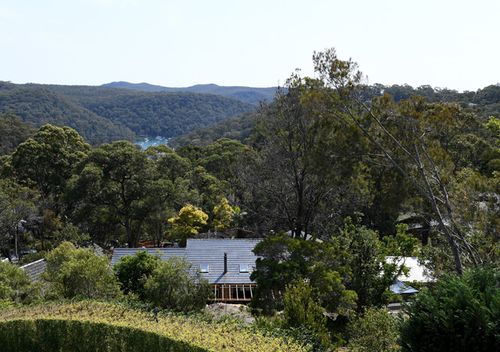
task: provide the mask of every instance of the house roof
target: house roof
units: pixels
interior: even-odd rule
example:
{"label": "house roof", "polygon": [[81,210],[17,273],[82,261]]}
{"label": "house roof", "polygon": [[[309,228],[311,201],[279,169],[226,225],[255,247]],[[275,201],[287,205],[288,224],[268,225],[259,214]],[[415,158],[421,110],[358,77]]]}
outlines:
{"label": "house roof", "polygon": [[180,257],[184,257],[185,248],[114,248],[111,263],[113,267],[123,256],[132,256],[139,252],[146,252],[149,254],[157,256],[162,260],[166,260],[174,256]]}
{"label": "house roof", "polygon": [[402,264],[409,269],[408,275],[402,274],[396,279],[404,282],[410,282],[414,281],[419,282],[430,282],[435,280],[430,274],[428,269],[423,265],[419,262],[417,257],[405,257],[391,256],[387,256],[385,260],[389,263],[394,263],[400,265]]}
{"label": "house roof", "polygon": [[[257,258],[252,251],[260,239],[188,239],[186,248],[150,248],[146,249],[136,248],[131,249],[127,248],[116,248],[113,252],[112,265],[116,264],[120,258],[126,255],[133,255],[138,252],[142,251],[146,251],[151,254],[159,256],[162,260],[166,260],[171,257],[176,256],[183,257],[192,264],[192,269],[197,270],[208,265],[208,272],[202,274],[211,284],[239,284],[254,283],[250,280],[251,270],[248,272],[240,272],[240,265],[245,266],[254,267]],[[227,272],[224,274],[224,254],[227,253]]]}
{"label": "house roof", "polygon": [[46,259],[39,259],[39,260],[29,263],[20,267],[20,268],[26,272],[31,281],[40,281],[41,279],[41,275],[45,272],[47,264],[45,260]]}
{"label": "house roof", "polygon": [[[209,272],[202,275],[211,283],[223,284],[224,283],[254,283],[250,278],[251,272],[240,272],[240,264],[254,268],[257,257],[252,251],[260,239],[195,239],[188,240],[186,248],[186,259],[197,269],[203,264],[209,264]],[[227,253],[227,273],[224,274],[224,253]]]}
{"label": "house roof", "polygon": [[418,290],[398,280],[396,280],[390,287],[390,291],[391,291],[396,294],[414,294],[419,292]]}

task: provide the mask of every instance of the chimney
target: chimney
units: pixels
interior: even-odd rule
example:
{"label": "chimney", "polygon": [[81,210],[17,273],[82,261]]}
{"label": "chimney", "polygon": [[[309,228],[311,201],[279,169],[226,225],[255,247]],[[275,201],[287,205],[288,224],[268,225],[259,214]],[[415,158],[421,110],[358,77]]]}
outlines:
{"label": "chimney", "polygon": [[227,269],[227,253],[224,253],[224,270],[223,274],[226,274],[228,270]]}

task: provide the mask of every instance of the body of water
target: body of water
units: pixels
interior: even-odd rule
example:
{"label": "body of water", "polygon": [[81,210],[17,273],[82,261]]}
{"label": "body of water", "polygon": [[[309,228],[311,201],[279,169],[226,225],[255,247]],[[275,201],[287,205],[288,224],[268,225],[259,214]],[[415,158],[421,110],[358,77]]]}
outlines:
{"label": "body of water", "polygon": [[156,137],[147,137],[141,140],[134,142],[138,145],[144,150],[151,146],[168,145],[169,138],[161,137],[162,136],[158,136]]}

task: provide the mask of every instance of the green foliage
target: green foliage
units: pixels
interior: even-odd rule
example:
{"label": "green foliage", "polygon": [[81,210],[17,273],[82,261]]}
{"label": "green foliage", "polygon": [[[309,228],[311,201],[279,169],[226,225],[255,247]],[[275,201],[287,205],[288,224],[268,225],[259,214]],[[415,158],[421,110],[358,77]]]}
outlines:
{"label": "green foliage", "polygon": [[117,278],[120,283],[122,291],[126,294],[132,293],[137,294],[139,298],[145,300],[145,290],[144,286],[147,280],[153,273],[160,263],[160,259],[156,256],[149,254],[145,250],[137,253],[133,256],[128,256],[122,257],[118,263],[116,263],[113,269]]}
{"label": "green foliage", "polygon": [[358,310],[370,305],[379,305],[385,303],[385,293],[394,280],[399,269],[394,265],[387,265],[385,262],[385,253],[382,242],[380,241],[376,232],[363,226],[357,226],[349,219],[347,219],[344,227],[338,236],[334,236],[334,241],[346,252],[346,264],[350,269],[350,278],[346,284],[351,289],[357,293],[357,300]]}
{"label": "green foliage", "polygon": [[77,249],[71,242],[64,242],[46,256],[47,266],[47,270],[44,274],[44,279],[48,282],[50,291],[49,296],[68,298],[82,298],[109,299],[117,297],[119,293],[119,285],[109,266],[108,258],[104,257],[100,257],[89,250],[85,249]]}
{"label": "green foliage", "polygon": [[4,352],[25,352],[38,351],[42,352],[57,351],[104,352],[166,351],[179,352],[200,352],[208,350],[170,339],[160,335],[136,329],[132,327],[124,327],[96,322],[46,319],[40,319],[32,321],[17,320],[1,323],[0,341]]}
{"label": "green foliage", "polygon": [[30,303],[37,300],[40,294],[38,285],[32,284],[27,274],[20,268],[8,262],[0,262],[0,300],[4,305],[8,302],[16,303]]}
{"label": "green foliage", "polygon": [[93,222],[100,223],[104,222],[117,224],[125,229],[128,246],[135,246],[139,240],[140,226],[151,210],[148,201],[148,197],[156,197],[153,193],[153,181],[155,176],[151,161],[147,157],[138,147],[129,142],[119,141],[111,144],[106,144],[94,149],[81,164],[79,172],[70,180],[68,195],[70,201],[78,201],[78,206],[75,210],[75,215],[80,222],[82,217]]}
{"label": "green foliage", "polygon": [[[300,279],[307,279],[313,289],[313,295],[327,311],[349,317],[356,308],[359,312],[366,306],[387,304],[387,290],[402,269],[397,264],[386,263],[387,250],[376,232],[360,225],[356,225],[348,218],[343,229],[326,242],[310,241],[292,238],[288,235],[268,236],[255,247],[254,252],[262,258],[257,259],[256,269],[251,276],[258,284],[252,305],[269,313],[276,309],[281,309],[282,303],[279,293],[285,291],[287,286]],[[402,254],[402,250],[393,242],[393,246]],[[409,241],[413,246],[414,240]],[[407,237],[400,233],[400,237]]]}
{"label": "green foliage", "polygon": [[405,312],[407,316],[401,327],[401,337],[403,351],[455,351],[459,352],[474,351],[494,351],[500,349],[500,341],[498,336],[500,317],[500,274],[498,269],[482,268],[465,272],[462,277],[451,275],[438,280],[434,287],[420,293],[413,302],[406,307]]}
{"label": "green foliage", "polygon": [[236,115],[253,110],[253,106],[240,101],[215,95],[184,93],[151,93],[102,87],[56,86],[30,84],[20,85],[0,81],[0,113],[13,112],[21,117],[23,121],[39,126],[48,123],[61,126],[69,126],[75,129],[92,144],[107,143],[118,140],[132,140],[139,136],[159,136],[170,137],[189,132],[193,129],[206,126]]}
{"label": "green foliage", "polygon": [[181,246],[185,246],[187,238],[195,236],[207,224],[208,216],[203,210],[190,204],[188,204],[181,208],[178,214],[174,217],[167,219],[171,227],[169,233],[172,238],[180,242]]}
{"label": "green foliage", "polygon": [[419,247],[419,243],[418,239],[412,236],[407,233],[408,225],[404,224],[397,224],[396,227],[396,234],[393,236],[385,236],[383,239],[385,243],[385,251],[387,255],[392,256],[408,257],[415,256],[418,252]]}
{"label": "green foliage", "polygon": [[36,202],[38,193],[24,186],[22,186],[10,179],[0,179],[0,253],[9,258],[12,247],[12,240],[17,234],[18,242],[22,244],[21,237],[18,233],[18,226],[21,221],[31,218],[36,212]]}
{"label": "green foliage", "polygon": [[213,224],[216,231],[221,231],[230,227],[236,215],[235,209],[230,205],[228,200],[224,196],[214,208],[213,211],[214,217]]}
{"label": "green foliage", "polygon": [[31,186],[35,185],[44,197],[52,196],[57,197],[62,193],[66,182],[70,177],[77,164],[85,157],[91,148],[76,131],[68,127],[59,127],[51,125],[44,125],[37,131],[33,137],[20,144],[12,155],[12,166],[17,179],[27,185]]}
{"label": "green foliage", "polygon": [[305,327],[314,333],[318,338],[322,344],[327,345],[329,341],[329,336],[326,327],[326,323],[327,319],[324,315],[324,310],[314,299],[313,290],[311,286],[303,280],[299,280],[287,286],[284,296],[284,309],[283,316],[285,326],[292,327]]}
{"label": "green foliage", "polygon": [[348,347],[350,351],[369,352],[395,352],[400,350],[398,343],[398,328],[396,319],[384,308],[369,308],[360,316],[355,318],[348,326],[349,340]]}
{"label": "green foliage", "polygon": [[133,132],[126,127],[117,125],[105,118],[96,114],[82,106],[73,100],[66,97],[50,89],[49,86],[29,84],[25,85],[20,85],[4,82],[0,82],[0,112],[12,112],[19,116],[23,121],[37,127],[47,124],[51,124],[61,126],[68,126],[76,130],[93,144],[97,144],[114,140],[123,139],[130,139],[134,138]]}
{"label": "green foliage", "polygon": [[193,129],[210,125],[236,115],[252,110],[254,107],[239,101],[215,95],[205,95],[189,93],[152,93],[118,90],[95,87],[90,94],[84,95],[78,88],[61,86],[51,88],[63,94],[70,96],[86,109],[115,124],[129,129],[139,136],[162,136],[168,138],[192,131]]}
{"label": "green foliage", "polygon": [[113,82],[101,86],[105,87],[128,89],[149,92],[184,92],[219,95],[239,100],[251,104],[257,105],[261,102],[271,100],[276,90],[276,87],[263,88],[259,88],[239,86],[221,86],[214,84],[198,84],[193,86],[181,88],[176,88],[154,85],[145,83]]}
{"label": "green foliage", "polygon": [[258,333],[262,333],[266,336],[283,339],[289,343],[298,343],[305,347],[309,351],[320,352],[327,351],[331,351],[330,346],[323,344],[315,332],[304,326],[295,327],[285,326],[283,318],[279,316],[264,316],[260,315],[255,317],[255,321],[251,326],[251,328]]}
{"label": "green foliage", "polygon": [[214,142],[220,139],[229,139],[238,141],[242,143],[248,144],[252,132],[254,128],[255,122],[257,115],[254,113],[247,113],[240,116],[230,118],[217,123],[212,126],[196,129],[190,133],[172,138],[168,144],[177,149],[188,146],[205,146]]}
{"label": "green foliage", "polygon": [[52,235],[55,242],[57,244],[67,241],[72,243],[75,245],[79,245],[85,242],[90,240],[89,234],[83,232],[76,226],[69,222],[63,224],[61,228],[57,229]]}
{"label": "green foliage", "polygon": [[33,135],[35,131],[31,125],[24,123],[16,115],[7,113],[8,114],[0,114],[0,155],[11,153],[20,143],[24,141],[29,137]]}
{"label": "green foliage", "polygon": [[345,253],[337,246],[331,243],[323,243],[292,238],[286,235],[276,235],[267,237],[255,247],[254,253],[262,258],[257,259],[256,268],[250,277],[257,283],[257,287],[252,305],[268,314],[283,308],[283,297],[279,294],[286,291],[287,286],[298,280],[309,280],[310,284],[314,289],[315,299],[329,312],[348,315],[355,306],[357,296],[354,291],[347,289],[345,278],[348,274],[350,269],[346,266]]}
{"label": "green foliage", "polygon": [[174,257],[160,263],[146,281],[144,288],[146,300],[158,307],[169,309],[175,311],[189,312],[202,309],[205,306],[211,292],[211,287],[199,272],[191,271],[191,265],[183,258]]}
{"label": "green foliage", "polygon": [[80,301],[71,303],[56,303],[0,311],[0,343],[3,351],[39,351],[43,352],[48,351],[104,351],[108,352],[123,351],[218,351],[263,352],[274,351],[293,352],[307,351],[308,349],[298,342],[270,336],[265,336],[262,332],[232,324],[227,324],[199,319],[199,316],[188,316],[169,313],[159,313],[159,322],[156,322],[150,312],[130,308],[121,304],[100,303],[93,301]]}

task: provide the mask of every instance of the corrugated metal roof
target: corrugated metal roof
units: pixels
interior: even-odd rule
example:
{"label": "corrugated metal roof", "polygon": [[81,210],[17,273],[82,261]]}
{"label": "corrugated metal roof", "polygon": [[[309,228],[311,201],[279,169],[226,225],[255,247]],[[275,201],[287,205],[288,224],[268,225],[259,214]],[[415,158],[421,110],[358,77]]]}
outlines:
{"label": "corrugated metal roof", "polygon": [[408,268],[409,272],[406,274],[402,274],[396,279],[405,282],[417,281],[418,282],[430,282],[434,281],[434,279],[425,266],[420,263],[417,257],[408,257],[386,256],[386,262],[395,264],[400,265],[402,264]]}
{"label": "corrugated metal roof", "polygon": [[[201,264],[209,264],[209,272],[201,274],[211,283],[215,283],[219,284],[228,283],[254,283],[250,278],[251,272],[240,272],[240,264],[245,264],[254,267],[257,258],[252,251],[256,244],[260,243],[260,239],[188,239],[186,249],[186,259],[193,265],[193,269],[198,270]],[[224,275],[224,253],[227,253],[227,267],[228,271]]]}
{"label": "corrugated metal roof", "polygon": [[123,256],[132,256],[139,252],[146,252],[152,255],[156,255],[162,260],[166,260],[174,256],[180,257],[184,257],[185,248],[114,248],[111,263],[113,267]]}
{"label": "corrugated metal roof", "polygon": [[[185,257],[192,265],[192,270],[199,270],[201,265],[208,265],[209,268],[208,273],[201,273],[211,284],[241,284],[254,283],[250,278],[251,272],[240,272],[240,263],[254,268],[257,257],[252,251],[257,243],[261,241],[260,239],[188,239],[186,248],[150,248],[146,249],[140,248],[116,248],[113,252],[112,265],[116,264],[120,258],[126,255],[133,255],[140,251],[146,251],[151,254],[158,255],[163,261],[173,256],[178,256]],[[224,274],[224,253],[227,253],[227,272]]]}
{"label": "corrugated metal roof", "polygon": [[41,279],[41,275],[45,272],[47,264],[45,260],[46,259],[39,259],[39,260],[29,263],[20,267],[22,269],[26,272],[31,281],[40,281]]}

